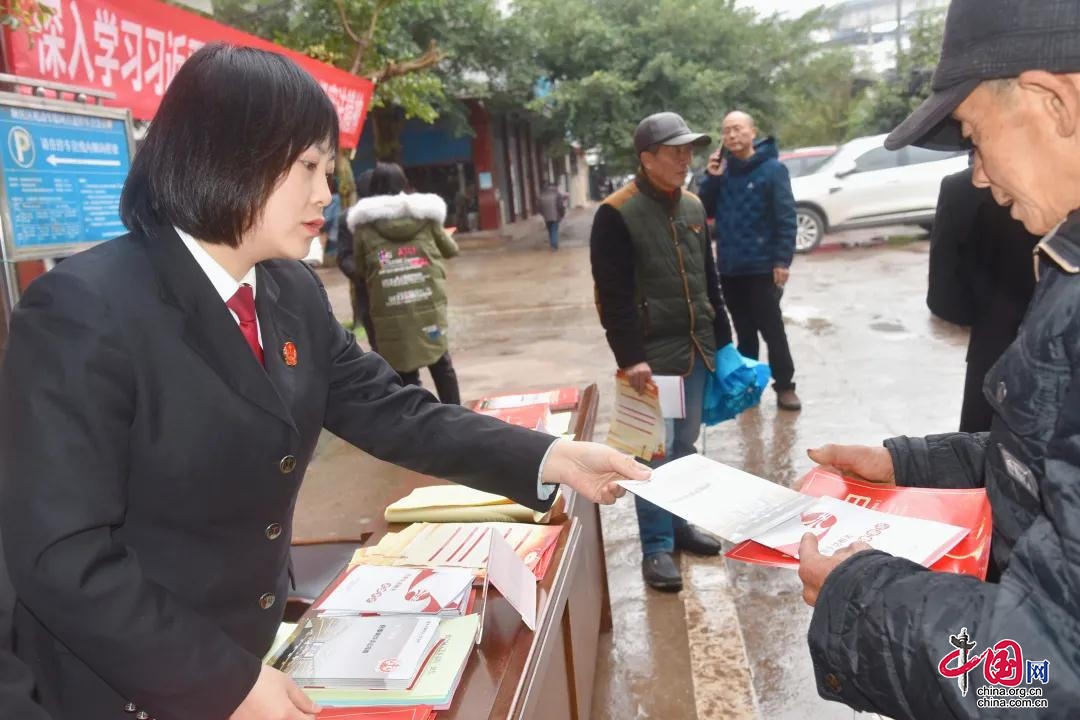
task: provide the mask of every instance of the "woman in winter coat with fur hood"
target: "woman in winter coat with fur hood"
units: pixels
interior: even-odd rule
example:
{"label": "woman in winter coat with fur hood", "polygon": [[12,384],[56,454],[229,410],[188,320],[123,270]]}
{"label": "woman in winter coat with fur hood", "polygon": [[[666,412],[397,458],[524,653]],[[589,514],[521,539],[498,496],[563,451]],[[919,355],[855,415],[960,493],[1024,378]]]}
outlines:
{"label": "woman in winter coat with fur hood", "polygon": [[460,404],[460,396],[457,379],[448,349],[444,259],[458,254],[458,247],[443,228],[447,209],[444,201],[435,194],[404,194],[408,182],[401,167],[391,163],[378,163],[371,177],[371,196],[360,200],[348,213],[347,225],[353,231],[356,273],[365,279],[379,353],[398,373],[406,384],[420,385],[419,369],[429,368],[440,402]]}

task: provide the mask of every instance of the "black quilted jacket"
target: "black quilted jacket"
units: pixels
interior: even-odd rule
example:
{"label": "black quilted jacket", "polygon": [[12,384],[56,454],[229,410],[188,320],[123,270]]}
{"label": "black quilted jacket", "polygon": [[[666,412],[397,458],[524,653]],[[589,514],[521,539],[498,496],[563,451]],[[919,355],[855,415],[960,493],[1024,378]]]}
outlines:
{"label": "black quilted jacket", "polygon": [[[919,438],[898,437],[886,441],[900,485],[955,488],[986,487],[993,509],[994,529],[989,583],[965,576],[929,572],[917,564],[876,551],[858,554],[838,566],[823,585],[808,636],[820,695],[862,710],[872,710],[893,718],[1074,718],[1080,714],[1080,382],[1075,381],[1080,370],[1080,215],[1078,211],[1051,237],[1040,243],[1040,282],[1018,337],[987,375],[983,389],[995,412],[991,432],[973,435],[956,433]],[[972,659],[991,649],[997,661],[975,665],[967,676],[967,693],[962,691],[960,677],[945,677],[960,661],[941,662],[955,648],[949,639],[965,630],[975,645],[968,653]],[[988,707],[986,693],[1009,697]]]}

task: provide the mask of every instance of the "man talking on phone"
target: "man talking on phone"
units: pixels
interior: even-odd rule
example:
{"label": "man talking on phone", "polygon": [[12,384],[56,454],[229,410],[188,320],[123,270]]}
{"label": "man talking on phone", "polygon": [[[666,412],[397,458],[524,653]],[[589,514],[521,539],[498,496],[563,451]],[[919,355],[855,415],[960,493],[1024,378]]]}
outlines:
{"label": "man talking on phone", "polygon": [[772,137],[756,140],[757,131],[752,117],[740,110],[727,115],[723,122],[723,148],[710,156],[701,190],[701,199],[709,215],[715,219],[715,231],[721,287],[734,324],[739,353],[757,360],[759,353],[758,333],[765,340],[779,408],[797,412],[802,404],[795,391],[794,368],[780,308],[780,298],[788,279],[795,246],[796,212],[787,168],[779,162],[776,142]]}

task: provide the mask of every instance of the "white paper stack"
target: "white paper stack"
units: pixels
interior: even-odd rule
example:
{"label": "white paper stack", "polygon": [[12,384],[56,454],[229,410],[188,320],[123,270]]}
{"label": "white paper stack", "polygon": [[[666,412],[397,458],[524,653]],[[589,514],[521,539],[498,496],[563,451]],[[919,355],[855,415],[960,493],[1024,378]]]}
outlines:
{"label": "white paper stack", "polygon": [[453,698],[474,649],[479,621],[477,613],[460,617],[441,620],[439,629],[441,640],[437,645],[411,688],[407,690],[377,690],[320,686],[316,687],[306,687],[305,691],[312,699],[326,707],[396,707],[422,705],[430,705],[436,710],[447,710],[453,702]]}
{"label": "white paper stack", "polygon": [[440,619],[418,616],[395,617],[316,617],[303,621],[284,648],[275,656],[271,664],[292,677],[299,685],[338,688],[384,690],[403,690],[411,687],[439,642]]}

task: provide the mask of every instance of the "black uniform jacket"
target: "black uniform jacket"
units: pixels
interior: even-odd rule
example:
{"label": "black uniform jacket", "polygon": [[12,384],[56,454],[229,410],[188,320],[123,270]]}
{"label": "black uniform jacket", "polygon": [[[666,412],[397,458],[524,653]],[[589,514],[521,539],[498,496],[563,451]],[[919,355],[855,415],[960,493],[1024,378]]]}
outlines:
{"label": "black uniform jacket", "polygon": [[552,438],[437,402],[427,391],[403,385],[379,356],[364,353],[334,318],[325,292],[315,275],[300,262],[272,261],[257,265],[257,308],[267,367],[259,365],[217,292],[170,226],[135,232],[71,257],[32,284],[14,313],[0,388],[0,526],[18,602],[15,612],[15,650],[36,676],[41,702],[59,720],[123,720],[132,706],[159,720],[216,720],[228,717],[251,689],[281,618],[288,587],[288,550],[297,492],[323,427],[385,461],[502,494],[538,509],[537,472]]}
{"label": "black uniform jacket", "polygon": [[33,680],[27,667],[14,653],[12,648],[13,634],[12,617],[14,606],[14,593],[8,578],[1,547],[0,548],[0,719],[35,720],[49,720],[45,711],[32,700]]}

